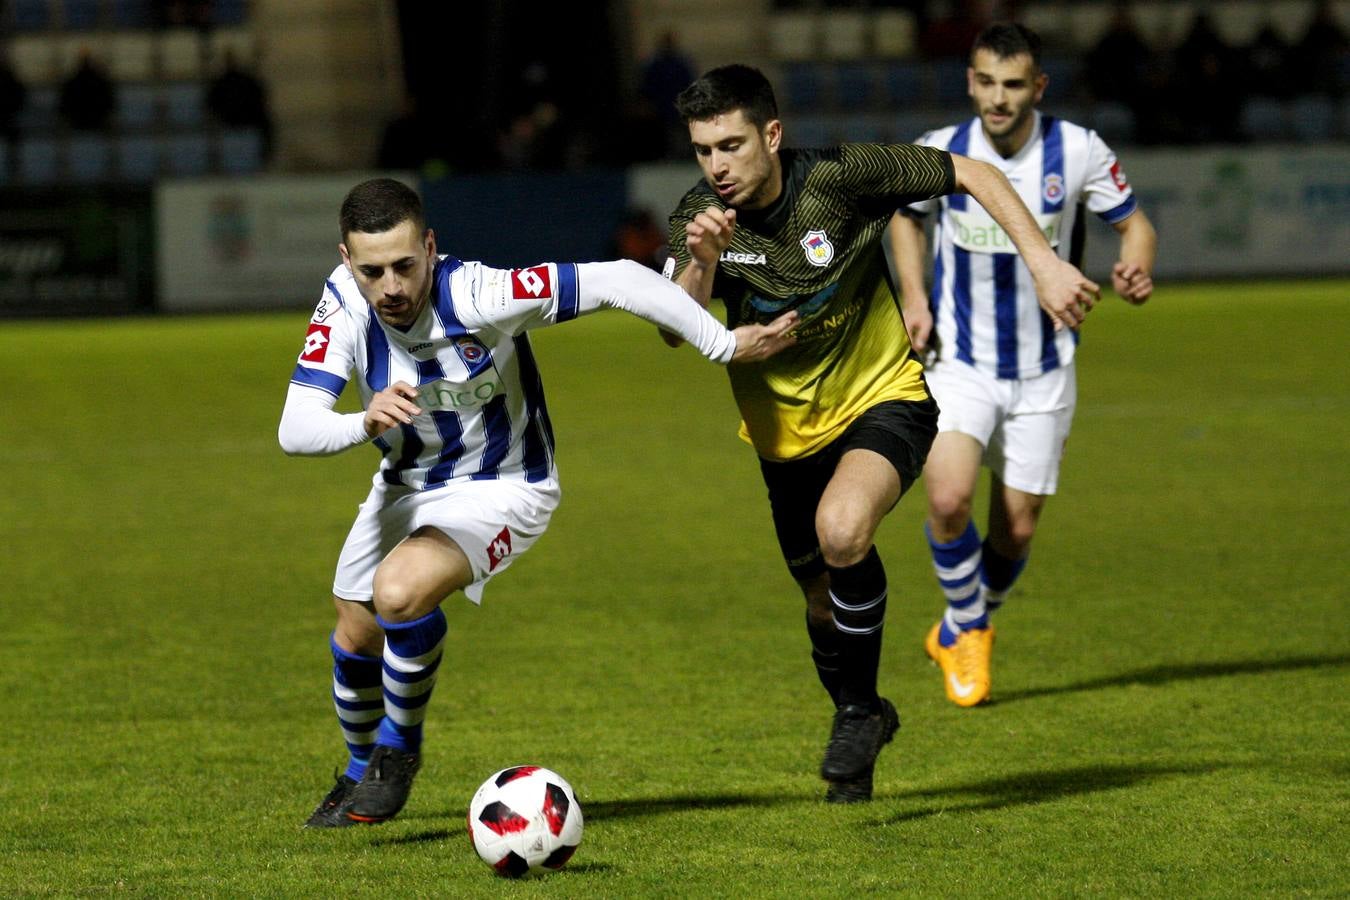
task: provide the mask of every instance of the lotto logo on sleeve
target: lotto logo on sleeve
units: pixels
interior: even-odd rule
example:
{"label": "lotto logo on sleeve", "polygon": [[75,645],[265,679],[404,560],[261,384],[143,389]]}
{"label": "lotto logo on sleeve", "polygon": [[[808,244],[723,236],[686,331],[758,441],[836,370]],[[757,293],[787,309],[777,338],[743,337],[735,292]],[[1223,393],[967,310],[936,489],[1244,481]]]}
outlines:
{"label": "lotto logo on sleeve", "polygon": [[1113,180],[1118,189],[1123,192],[1129,188],[1128,181],[1117,160],[1113,162],[1110,168],[1110,172]]}
{"label": "lotto logo on sleeve", "polygon": [[324,361],[330,338],[330,326],[317,323],[311,323],[307,332],[301,357],[302,361],[320,363]]}
{"label": "lotto logo on sleeve", "polygon": [[489,560],[489,572],[494,571],[506,557],[510,555],[512,548],[510,531],[506,526],[501,531],[486,548]]}
{"label": "lotto logo on sleeve", "polygon": [[552,289],[549,268],[546,264],[529,268],[512,270],[511,274],[513,298],[517,300],[534,300],[552,296]]}

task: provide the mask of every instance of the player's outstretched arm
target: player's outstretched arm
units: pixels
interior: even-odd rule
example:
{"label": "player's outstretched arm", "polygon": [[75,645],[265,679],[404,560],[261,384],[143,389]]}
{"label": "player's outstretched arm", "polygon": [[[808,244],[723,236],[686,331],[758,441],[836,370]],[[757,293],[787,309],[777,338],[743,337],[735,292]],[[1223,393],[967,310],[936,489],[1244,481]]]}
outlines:
{"label": "player's outstretched arm", "polygon": [[787,312],[765,325],[751,324],[738,327],[732,331],[736,341],[736,348],[730,362],[736,364],[760,362],[795,344],[796,336],[791,332],[799,322],[799,315],[795,310]]}
{"label": "player's outstretched arm", "polygon": [[1141,209],[1136,209],[1132,214],[1114,226],[1121,236],[1120,259],[1113,265],[1112,280],[1115,292],[1128,302],[1137,305],[1143,304],[1151,297],[1154,284],[1151,276],[1156,258],[1157,236],[1153,225]]}
{"label": "player's outstretched arm", "polygon": [[[686,238],[685,243],[691,259],[675,278],[675,282],[706,309],[710,302],[716,268],[722,253],[728,246],[734,231],[736,214],[734,209],[722,209],[711,205],[685,225]],[[668,346],[678,347],[683,341],[679,336],[663,328],[660,333]]]}
{"label": "player's outstretched arm", "polygon": [[1040,230],[1035,220],[1003,174],[995,166],[952,153],[958,191],[971,194],[1007,233],[1033,276],[1040,305],[1053,320],[1056,330],[1078,327],[1099,298],[1100,288],[1072,265],[1058,257]]}

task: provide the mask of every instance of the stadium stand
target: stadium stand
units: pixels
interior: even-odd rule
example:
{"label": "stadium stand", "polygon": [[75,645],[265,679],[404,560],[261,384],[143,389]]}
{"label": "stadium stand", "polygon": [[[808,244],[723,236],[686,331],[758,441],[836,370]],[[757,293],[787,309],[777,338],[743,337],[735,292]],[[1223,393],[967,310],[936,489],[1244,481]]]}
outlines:
{"label": "stadium stand", "polygon": [[[205,103],[209,86],[229,55],[242,60],[254,59],[256,46],[248,25],[248,2],[219,0],[190,6],[209,18],[186,23],[165,19],[173,5],[145,0],[12,0],[0,4],[0,33],[5,59],[28,90],[0,164],[0,177],[8,185],[41,186],[56,184],[149,183],[160,177],[255,173],[267,167],[267,141],[259,128],[235,128],[214,119]],[[74,130],[60,115],[61,84],[88,54],[113,81],[113,113],[107,130]]]}

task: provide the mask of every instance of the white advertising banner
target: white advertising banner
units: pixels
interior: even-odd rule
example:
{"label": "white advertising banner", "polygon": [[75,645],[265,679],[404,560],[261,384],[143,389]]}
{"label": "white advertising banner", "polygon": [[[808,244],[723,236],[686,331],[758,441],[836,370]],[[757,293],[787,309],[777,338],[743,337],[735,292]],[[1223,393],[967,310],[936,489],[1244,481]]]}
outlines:
{"label": "white advertising banner", "polygon": [[[1231,277],[1269,275],[1350,275],[1350,147],[1329,146],[1287,149],[1199,148],[1188,150],[1121,150],[1122,169],[1160,235],[1156,274],[1161,277]],[[1087,274],[1098,279],[1108,276],[1119,243],[1112,229],[1089,215],[1093,227],[1089,230],[1086,263]]]}
{"label": "white advertising banner", "polygon": [[[158,308],[167,311],[187,311],[303,307],[317,302],[325,278],[340,261],[338,214],[340,205],[349,189],[372,174],[350,173],[336,176],[284,176],[243,179],[208,179],[162,182],[156,190]],[[409,175],[399,179],[415,187],[417,181]]]}

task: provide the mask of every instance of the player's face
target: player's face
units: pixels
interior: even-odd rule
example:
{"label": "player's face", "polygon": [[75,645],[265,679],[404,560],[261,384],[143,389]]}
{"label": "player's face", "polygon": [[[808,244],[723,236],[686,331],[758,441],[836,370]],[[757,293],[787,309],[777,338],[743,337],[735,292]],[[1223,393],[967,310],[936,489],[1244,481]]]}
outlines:
{"label": "player's face", "polygon": [[763,208],[776,200],[781,192],[781,174],[777,153],[781,140],[781,121],[773,119],[761,130],[745,119],[744,112],[738,109],[713,118],[689,123],[690,138],[698,162],[707,181],[729,207],[751,209]]}
{"label": "player's face", "polygon": [[421,232],[416,224],[409,218],[388,231],[375,233],[350,232],[340,248],[344,261],[352,273],[361,293],[382,321],[389,325],[403,327],[413,324],[426,306],[430,293],[436,254],[434,235],[430,229]]}
{"label": "player's face", "polygon": [[986,135],[1001,154],[1010,155],[1020,149],[1030,135],[1034,108],[1041,99],[1049,78],[1039,71],[1030,55],[1024,54],[1001,58],[991,50],[981,49],[976,52],[968,69],[968,94],[972,99]]}

